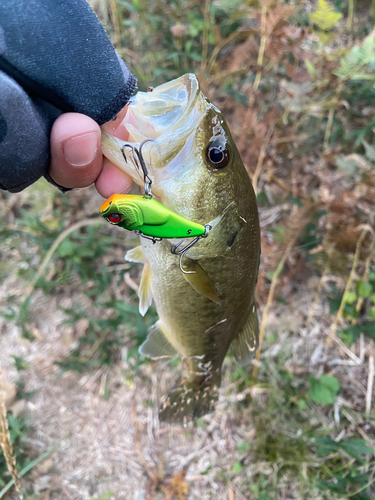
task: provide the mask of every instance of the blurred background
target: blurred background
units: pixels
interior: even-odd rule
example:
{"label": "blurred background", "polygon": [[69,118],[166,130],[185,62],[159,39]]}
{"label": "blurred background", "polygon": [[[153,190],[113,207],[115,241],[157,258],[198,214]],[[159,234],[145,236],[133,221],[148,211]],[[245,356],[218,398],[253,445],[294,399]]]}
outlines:
{"label": "blurred background", "polygon": [[[262,231],[262,257],[257,293],[263,342],[258,363],[244,371],[227,357],[218,410],[185,429],[159,425],[157,414],[160,402],[182,370],[179,361],[164,365],[140,359],[137,350],[157,316],[154,308],[142,319],[136,306],[141,267],[124,261],[125,250],[137,244],[135,236],[107,225],[97,215],[102,200],[93,188],[72,191],[64,195],[42,180],[19,194],[0,193],[0,331],[1,367],[10,429],[19,470],[31,466],[23,481],[25,498],[38,500],[61,499],[259,499],[343,499],[370,500],[375,498],[374,451],[375,414],[373,396],[375,319],[375,65],[375,0],[295,1],[96,0],[91,3],[112,42],[138,80],[138,89],[144,91],[188,72],[197,74],[204,94],[224,113],[257,193]],[[11,480],[2,456],[0,460],[0,490]]]}

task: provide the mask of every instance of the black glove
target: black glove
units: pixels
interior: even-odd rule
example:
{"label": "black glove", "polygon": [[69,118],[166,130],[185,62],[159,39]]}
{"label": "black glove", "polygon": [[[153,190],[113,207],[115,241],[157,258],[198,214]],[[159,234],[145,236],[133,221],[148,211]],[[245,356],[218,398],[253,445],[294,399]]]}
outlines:
{"label": "black glove", "polygon": [[100,125],[113,118],[127,103],[134,92],[136,81],[119,57],[94,13],[85,0],[0,0],[0,188],[15,192],[20,191],[44,175],[48,178],[48,168],[50,160],[49,137],[53,122],[63,112],[73,111],[85,114],[92,118]]}

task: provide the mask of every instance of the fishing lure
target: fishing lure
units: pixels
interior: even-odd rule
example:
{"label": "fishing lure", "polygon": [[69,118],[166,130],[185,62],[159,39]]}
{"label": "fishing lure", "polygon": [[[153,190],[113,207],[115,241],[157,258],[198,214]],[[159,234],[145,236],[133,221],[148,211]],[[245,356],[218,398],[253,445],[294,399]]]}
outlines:
{"label": "fishing lure", "polygon": [[114,194],[104,202],[100,208],[100,214],[113,225],[117,225],[131,231],[135,231],[142,236],[147,236],[153,239],[195,237],[204,235],[206,231],[205,226],[191,221],[179,215],[152,198],[139,195],[128,195]]}
{"label": "fishing lure", "polygon": [[186,238],[196,238],[181,249],[181,242],[171,247],[171,252],[180,256],[180,270],[187,275],[195,271],[185,271],[182,266],[182,259],[185,253],[202,238],[206,238],[211,228],[209,224],[204,225],[196,223],[185,218],[161,204],[152,197],[151,187],[152,181],[148,174],[147,168],[143,159],[142,150],[143,145],[151,139],[147,139],[141,143],[139,149],[130,144],[125,144],[122,149],[122,153],[126,162],[125,147],[131,148],[134,162],[138,169],[143,171],[145,186],[145,195],[128,195],[114,194],[103,203],[100,208],[100,215],[113,225],[117,225],[131,231],[147,239],[151,239],[154,243],[163,239]]}

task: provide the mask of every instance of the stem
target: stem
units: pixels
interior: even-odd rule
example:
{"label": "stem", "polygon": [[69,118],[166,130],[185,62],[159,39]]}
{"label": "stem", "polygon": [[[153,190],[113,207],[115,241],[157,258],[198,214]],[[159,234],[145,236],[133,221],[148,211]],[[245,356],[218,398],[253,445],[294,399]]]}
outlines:
{"label": "stem", "polygon": [[271,284],[265,308],[263,313],[259,336],[259,346],[255,356],[254,365],[252,376],[252,384],[255,384],[257,376],[260,356],[261,352],[262,345],[264,337],[268,314],[272,303],[278,279],[289,256],[291,250],[296,242],[297,238],[293,238],[289,243],[273,275]]}
{"label": "stem", "polygon": [[[375,234],[369,248],[369,255],[366,260],[364,273],[362,279],[365,282],[367,282],[368,275],[370,270],[370,264],[372,259],[374,255],[373,255],[375,248]],[[359,312],[362,306],[364,300],[361,296],[358,300],[356,307],[356,312]],[[352,320],[352,325],[356,324],[357,320],[358,319],[354,318]]]}
{"label": "stem", "polygon": [[[350,31],[351,31],[352,27],[354,10],[354,0],[348,0],[348,13],[347,26],[347,30]],[[373,3],[374,5],[374,0]]]}
{"label": "stem", "polygon": [[[36,465],[43,460],[51,453],[58,448],[59,445],[56,445],[49,450],[48,450],[42,454],[37,458],[30,463],[19,473],[19,477],[22,477],[28,472]],[[0,499],[2,499],[7,491],[13,486],[14,482],[13,478],[0,492]]]}
{"label": "stem", "polygon": [[313,318],[316,306],[318,302],[323,285],[325,281],[325,279],[329,271],[329,267],[328,264],[326,264],[318,286],[318,289],[315,296],[306,321],[305,326],[307,328]]}
{"label": "stem", "polygon": [[257,193],[257,187],[258,179],[263,165],[264,157],[265,159],[266,150],[269,144],[274,128],[274,126],[271,126],[268,130],[266,135],[264,138],[260,151],[259,155],[256,169],[252,178],[252,182],[255,193],[256,195]]}
{"label": "stem", "polygon": [[264,54],[266,42],[266,24],[267,6],[266,1],[262,7],[261,22],[261,38],[258,56],[257,63],[257,67],[258,67],[256,76],[253,87],[254,91],[257,91],[258,89],[262,74],[261,67],[263,63]]}
{"label": "stem", "polygon": [[203,78],[204,73],[206,70],[207,65],[208,45],[208,39],[210,24],[210,14],[211,0],[206,0],[205,4],[204,17],[204,22],[203,31],[202,38],[203,36],[202,43],[202,54],[201,67],[200,72]]}
{"label": "stem", "polygon": [[361,234],[358,240],[356,245],[356,249],[351,270],[345,289],[340,306],[333,324],[325,342],[324,348],[327,348],[331,342],[336,332],[338,323],[342,317],[343,312],[346,304],[347,295],[350,289],[355,275],[355,271],[358,264],[361,246],[364,239],[366,235],[368,230],[364,229]]}
{"label": "stem", "polygon": [[111,17],[114,29],[115,37],[115,42],[114,44],[117,50],[121,50],[121,38],[120,21],[119,16],[117,12],[117,6],[115,1],[113,0],[109,0],[110,10]]}
{"label": "stem", "polygon": [[[335,110],[334,105],[329,111],[329,113],[324,138],[323,150],[327,152],[329,145],[329,141],[331,133],[333,122]],[[341,92],[343,84],[341,81],[337,88],[335,95],[337,97],[337,101]]]}

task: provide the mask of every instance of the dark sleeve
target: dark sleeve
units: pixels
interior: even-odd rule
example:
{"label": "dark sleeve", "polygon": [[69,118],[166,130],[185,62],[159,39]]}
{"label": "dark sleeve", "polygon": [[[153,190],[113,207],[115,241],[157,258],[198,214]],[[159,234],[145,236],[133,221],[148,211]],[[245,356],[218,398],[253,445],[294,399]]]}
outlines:
{"label": "dark sleeve", "polygon": [[[135,89],[136,81],[117,54],[93,11],[85,0],[0,0],[0,79],[0,187],[14,191],[20,190],[48,171],[49,159],[49,132],[55,118],[63,112],[74,111],[88,115],[100,125],[113,118],[129,100]],[[17,143],[22,147],[20,140],[38,133],[38,147],[32,158],[23,158],[21,168],[16,164],[9,165],[8,160],[15,160],[8,145]],[[29,123],[23,121],[28,109],[32,117]],[[14,103],[21,103],[22,109]],[[35,131],[30,128],[35,123]]]}

